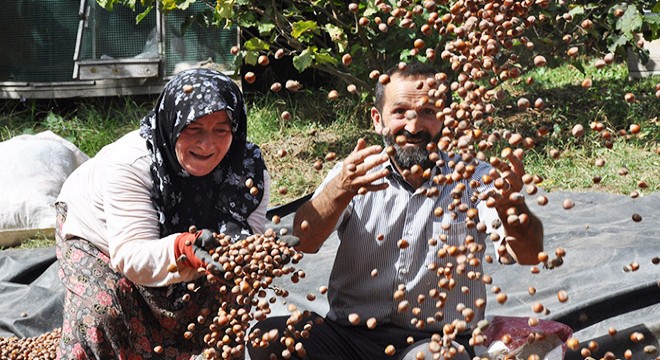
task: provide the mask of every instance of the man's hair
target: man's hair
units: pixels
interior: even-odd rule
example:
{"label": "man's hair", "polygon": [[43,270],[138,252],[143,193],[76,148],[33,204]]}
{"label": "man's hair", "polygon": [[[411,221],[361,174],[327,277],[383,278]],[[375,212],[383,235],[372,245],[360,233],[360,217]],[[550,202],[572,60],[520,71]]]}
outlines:
{"label": "man's hair", "polygon": [[[434,67],[425,63],[415,62],[411,62],[403,69],[401,69],[396,65],[388,69],[385,74],[391,77],[396,74],[405,78],[423,76],[434,77],[437,71]],[[385,85],[378,81],[375,90],[375,98],[374,105],[379,111],[383,110],[384,101]]]}

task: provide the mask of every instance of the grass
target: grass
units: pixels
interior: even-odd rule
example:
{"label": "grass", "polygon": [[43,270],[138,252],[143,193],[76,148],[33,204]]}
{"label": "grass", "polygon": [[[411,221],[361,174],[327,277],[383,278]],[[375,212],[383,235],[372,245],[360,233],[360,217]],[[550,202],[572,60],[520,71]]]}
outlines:
{"label": "grass", "polygon": [[[270,95],[264,97],[250,96],[251,102],[248,126],[248,138],[261,146],[272,181],[270,206],[284,204],[313,191],[336,161],[325,162],[326,153],[335,152],[338,159],[342,159],[353,149],[358,138],[363,137],[376,140],[367,125],[366,108],[357,104],[356,99],[347,98],[328,103],[326,96],[311,92],[295,93],[295,98]],[[293,113],[292,119],[287,121],[281,119],[280,115],[284,110]],[[323,161],[323,167],[318,170],[314,168],[315,161]],[[285,187],[286,193],[277,190]]]}
{"label": "grass", "polygon": [[4,141],[14,136],[25,134],[33,134],[44,131],[49,130],[70,141],[89,156],[93,156],[104,146],[137,127],[141,118],[152,107],[152,97],[117,97],[115,98],[96,98],[81,100],[28,100],[24,101],[10,100],[0,103],[0,140]]}
{"label": "grass", "polygon": [[[526,152],[525,164],[527,172],[540,175],[545,179],[542,185],[546,190],[597,191],[624,194],[637,190],[643,194],[660,190],[658,143],[660,136],[660,100],[654,95],[660,78],[629,79],[625,64],[616,64],[600,69],[593,68],[591,59],[583,62],[584,75],[570,65],[536,69],[530,75],[535,79],[532,84],[519,80],[504,85],[511,96],[499,104],[491,129],[507,130],[534,138],[537,146]],[[248,139],[261,146],[272,180],[270,207],[287,203],[313,191],[320,183],[332,166],[351,152],[358,138],[365,137],[369,144],[380,144],[381,140],[372,131],[368,116],[370,104],[362,101],[356,96],[345,95],[334,101],[327,101],[327,90],[305,90],[293,94],[283,91],[277,94],[245,94],[249,115]],[[0,101],[0,141],[18,135],[50,130],[71,141],[91,157],[103,146],[138,126],[140,118],[154,105],[155,97],[48,101]],[[609,149],[599,133],[590,130],[589,124],[601,121],[612,134],[628,129],[631,122],[641,125],[642,131],[636,135],[615,136]],[[544,98],[545,106],[541,109],[518,110],[515,104],[519,97],[527,97],[533,102],[538,97]],[[576,124],[582,124],[587,130],[583,137],[572,137],[570,129]],[[636,101],[630,105],[622,96],[627,92],[635,93]],[[593,80],[593,84],[588,90],[579,85],[586,76]],[[543,125],[551,130],[547,136],[537,136],[537,129]],[[286,110],[294,115],[290,121],[282,120],[279,115]],[[338,160],[324,161],[327,152],[335,152]],[[501,141],[489,155],[495,154],[509,142]],[[557,160],[548,155],[552,149],[560,150],[561,155]],[[595,165],[595,159],[604,159],[606,164],[602,168]],[[323,167],[317,171],[312,164],[323,161]],[[599,184],[594,184],[592,178],[597,175],[603,179]],[[40,246],[39,239],[23,246]],[[628,175],[619,175],[619,169],[628,168]],[[647,188],[639,189],[638,181],[645,181]]]}
{"label": "grass", "polygon": [[[660,80],[658,76],[640,79],[629,79],[625,64],[616,64],[597,70],[590,60],[584,60],[584,74],[567,64],[551,69],[544,68],[536,69],[529,74],[535,81],[531,84],[520,80],[504,86],[511,96],[495,115],[494,128],[510,130],[535,139],[536,147],[526,153],[525,165],[528,172],[540,175],[545,179],[543,186],[547,190],[596,191],[624,194],[639,191],[638,182],[642,181],[648,186],[644,192],[660,191],[660,176],[657,171],[660,161],[658,150],[660,135],[660,101],[656,96],[656,87]],[[527,97],[533,103],[537,97],[544,99],[545,105],[542,109],[521,111],[514,105],[519,97]],[[609,149],[601,133],[591,130],[590,126],[596,122],[602,123],[612,135],[624,130],[626,135],[614,136]],[[571,129],[578,123],[587,130],[583,137],[572,136]],[[642,126],[639,134],[629,134],[629,126],[634,123]],[[637,99],[633,104],[624,100],[624,93],[633,93]],[[543,126],[551,130],[547,136],[538,136],[537,129]],[[581,84],[584,78],[591,78],[593,85],[584,89]],[[561,152],[560,159],[554,160],[549,154],[553,149]],[[599,168],[595,164],[596,159],[605,159],[605,166]],[[626,167],[629,175],[623,176],[618,174],[620,169]],[[598,184],[593,184],[593,176],[600,176],[603,180]],[[499,144],[498,149],[509,144]]]}
{"label": "grass", "polygon": [[[573,125],[580,124],[587,128],[589,124],[595,121],[604,123],[610,131],[627,130],[631,122],[642,125],[643,130],[636,138],[643,141],[657,141],[660,136],[658,117],[660,113],[660,102],[656,95],[656,84],[660,83],[660,76],[638,79],[629,79],[626,64],[614,64],[601,69],[596,69],[589,60],[584,60],[584,75],[568,63],[553,69],[537,68],[528,75],[535,80],[531,85],[520,79],[502,86],[512,95],[507,101],[499,107],[498,117],[500,125],[509,129],[521,131],[529,135],[535,133],[539,124],[553,127],[553,137],[548,139],[557,144],[564,142],[580,144],[570,137],[569,131]],[[519,97],[527,97],[533,103],[536,98],[544,98],[545,104],[542,110],[519,111],[514,104]],[[624,93],[633,93],[636,99],[635,103],[627,103],[624,99]],[[590,88],[584,88],[580,85],[585,78],[591,79],[593,83]]]}
{"label": "grass", "polygon": [[[39,248],[43,247],[54,246],[55,244],[54,234],[39,232],[33,237],[24,241],[19,245],[12,247],[12,249],[28,249]],[[0,251],[5,249],[0,245]]]}
{"label": "grass", "polygon": [[[612,149],[602,148],[590,151],[577,147],[564,150],[559,158],[550,160],[544,153],[532,152],[527,155],[525,164],[528,172],[542,176],[544,180],[541,186],[546,190],[594,191],[629,194],[635,191],[646,193],[660,191],[660,185],[658,173],[660,166],[660,157],[655,152],[655,148],[635,142],[626,142],[620,141],[614,143]],[[601,167],[595,165],[596,158],[605,160],[605,165]],[[638,181],[644,181],[648,187],[644,189],[639,189]],[[628,170],[626,175],[620,175],[619,171],[624,168]],[[597,176],[601,178],[600,182],[596,184],[593,179]]]}

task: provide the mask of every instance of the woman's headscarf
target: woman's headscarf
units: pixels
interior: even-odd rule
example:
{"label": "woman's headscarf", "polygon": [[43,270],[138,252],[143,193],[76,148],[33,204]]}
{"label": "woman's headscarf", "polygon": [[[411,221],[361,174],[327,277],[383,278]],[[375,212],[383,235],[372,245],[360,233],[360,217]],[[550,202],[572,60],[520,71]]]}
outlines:
{"label": "woman's headscarf", "polygon": [[[217,71],[199,68],[187,70],[178,74],[166,84],[153,110],[141,120],[140,135],[145,138],[152,155],[151,171],[153,182],[151,199],[159,214],[161,236],[186,231],[190,225],[225,233],[227,227],[235,229],[238,224],[244,235],[251,230],[247,222],[248,216],[257,208],[263,197],[265,165],[259,147],[246,141],[247,115],[241,91],[229,77]],[[218,166],[208,175],[201,177],[190,176],[180,165],[175,152],[175,144],[182,130],[190,123],[206,115],[225,109],[231,123],[232,143],[228,152]],[[252,195],[245,183],[249,178],[258,189],[258,194]]]}

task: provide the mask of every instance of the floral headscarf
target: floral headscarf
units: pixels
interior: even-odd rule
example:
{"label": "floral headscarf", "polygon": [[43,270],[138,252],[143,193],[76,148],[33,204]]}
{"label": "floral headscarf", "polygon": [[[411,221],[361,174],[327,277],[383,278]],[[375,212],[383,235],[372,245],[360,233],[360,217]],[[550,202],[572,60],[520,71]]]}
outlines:
{"label": "floral headscarf", "polygon": [[[151,199],[159,214],[161,236],[187,231],[190,225],[222,232],[229,227],[235,229],[238,224],[244,235],[252,232],[247,222],[248,216],[257,208],[263,197],[265,164],[259,148],[246,140],[247,115],[241,91],[229,77],[217,71],[199,68],[187,70],[178,74],[166,84],[153,110],[141,120],[140,135],[145,138],[152,155],[151,171],[153,182]],[[182,130],[190,123],[204,116],[225,109],[231,122],[232,134],[232,143],[228,152],[218,166],[208,175],[201,177],[190,176],[181,166],[175,153],[175,144]],[[255,196],[245,184],[250,178],[259,191]]]}

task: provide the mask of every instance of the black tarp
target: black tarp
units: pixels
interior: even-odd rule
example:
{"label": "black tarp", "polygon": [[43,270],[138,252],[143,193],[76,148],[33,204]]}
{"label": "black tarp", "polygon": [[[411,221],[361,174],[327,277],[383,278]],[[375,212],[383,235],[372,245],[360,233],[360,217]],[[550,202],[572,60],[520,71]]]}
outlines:
{"label": "black tarp", "polygon": [[18,337],[34,337],[60,326],[62,322],[62,312],[64,296],[64,289],[60,282],[57,272],[57,266],[54,247],[25,250],[8,250],[0,251],[0,337],[6,337],[14,335]]}
{"label": "black tarp", "polygon": [[[555,320],[569,325],[583,345],[592,340],[598,341],[600,349],[591,355],[596,358],[602,357],[605,351],[611,351],[619,358],[623,358],[623,352],[627,349],[633,350],[633,359],[655,359],[659,353],[648,354],[642,351],[643,346],[652,345],[660,348],[660,266],[652,263],[653,257],[660,257],[659,221],[660,193],[653,193],[633,199],[628,196],[589,192],[554,192],[546,194],[550,202],[544,207],[537,206],[534,197],[527,199],[532,211],[543,220],[545,232],[545,248],[552,258],[557,247],[561,247],[567,251],[562,265],[551,270],[539,265],[539,273],[533,274],[530,266],[485,264],[484,271],[493,277],[493,285],[499,286],[508,296],[507,303],[500,305],[495,299],[495,295],[489,290],[487,318],[497,315],[524,317],[534,316],[543,319]],[[0,336],[35,336],[61,325],[62,290],[59,284],[53,248],[18,251],[9,250],[0,252]],[[334,233],[317,254],[306,254],[296,268],[306,271],[306,276],[295,285],[286,279],[278,279],[277,283],[290,292],[285,304],[279,301],[271,306],[273,315],[288,315],[287,305],[291,304],[323,314],[329,309],[325,297],[319,294],[318,288],[327,283],[338,241]],[[290,205],[268,211],[284,217],[279,225],[267,224],[278,230],[290,227],[295,206]],[[547,315],[533,313],[531,304],[539,302],[550,311]],[[645,334],[644,340],[634,344],[629,337],[634,330]],[[558,290],[566,290],[570,299],[562,303],[557,298]],[[575,208],[564,210],[561,203],[568,198],[574,200]],[[637,271],[624,271],[634,261],[640,266]],[[567,358],[581,359],[579,352],[568,351]],[[615,337],[608,335],[608,329],[611,325],[619,331]],[[634,222],[631,216],[636,213],[643,217],[641,222]],[[530,285],[538,290],[533,297],[527,292]],[[307,300],[307,293],[316,293],[316,301]],[[494,256],[494,251],[490,245],[486,252]]]}

